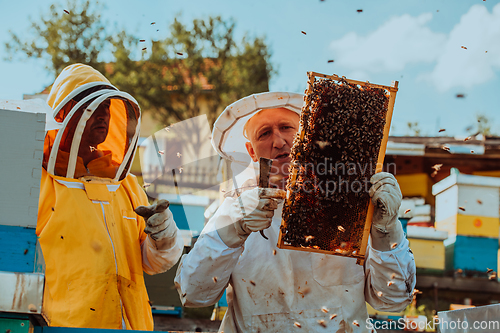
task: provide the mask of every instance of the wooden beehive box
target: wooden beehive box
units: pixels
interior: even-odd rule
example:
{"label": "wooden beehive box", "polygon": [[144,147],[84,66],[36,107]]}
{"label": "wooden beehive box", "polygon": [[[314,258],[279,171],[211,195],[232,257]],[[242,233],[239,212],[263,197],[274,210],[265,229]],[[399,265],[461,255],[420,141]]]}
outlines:
{"label": "wooden beehive box", "polygon": [[299,132],[295,138],[292,150],[292,161],[287,188],[287,198],[284,205],[278,247],[284,249],[290,249],[324,253],[357,258],[359,265],[363,263],[370,231],[373,208],[368,192],[371,185],[369,180],[373,174],[382,170],[398,83],[394,82],[392,86],[385,86],[347,79],[343,77],[308,72],[309,79],[305,102],[301,115]]}

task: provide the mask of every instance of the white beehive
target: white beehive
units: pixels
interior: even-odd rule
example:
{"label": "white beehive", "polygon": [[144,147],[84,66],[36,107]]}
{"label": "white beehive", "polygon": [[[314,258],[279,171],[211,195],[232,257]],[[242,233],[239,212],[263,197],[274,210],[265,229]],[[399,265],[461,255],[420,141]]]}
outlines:
{"label": "white beehive", "polygon": [[18,101],[12,101],[0,100],[0,185],[0,212],[0,225],[31,227],[36,227],[38,204],[43,153],[43,145],[45,134],[46,113],[52,111],[42,100]]}

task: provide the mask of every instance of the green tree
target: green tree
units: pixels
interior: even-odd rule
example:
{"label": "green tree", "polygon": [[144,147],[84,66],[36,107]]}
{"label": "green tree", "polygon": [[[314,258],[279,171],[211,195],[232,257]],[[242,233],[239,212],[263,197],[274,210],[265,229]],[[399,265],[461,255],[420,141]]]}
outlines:
{"label": "green tree", "polygon": [[108,30],[108,25],[100,16],[104,6],[89,0],[68,0],[65,8],[58,4],[51,5],[49,13],[42,14],[39,21],[31,20],[31,29],[26,39],[21,39],[17,32],[9,31],[11,39],[5,46],[9,60],[16,56],[44,59],[48,70],[56,77],[63,68],[73,63],[83,63],[92,66],[107,76],[113,84],[122,90],[131,93],[139,102],[143,110],[151,111],[156,119],[164,125],[205,114],[211,125],[225,106],[249,94],[267,91],[270,78],[274,72],[269,60],[270,53],[263,37],[250,38],[246,36],[236,43],[234,36],[235,22],[217,17],[210,17],[206,19],[195,19],[189,27],[176,19],[170,26],[170,36],[163,40],[153,41],[152,48],[137,54],[145,45],[138,39],[124,31],[118,32]]}
{"label": "green tree", "polygon": [[497,134],[493,133],[491,128],[492,126],[492,121],[484,114],[478,114],[480,113],[476,114],[476,121],[473,125],[467,126],[465,130],[467,131],[469,135],[474,136],[481,134],[485,136],[495,135]]}
{"label": "green tree", "polygon": [[274,72],[269,60],[270,54],[264,38],[250,38],[246,35],[238,44],[234,38],[234,20],[224,20],[217,16],[203,20],[195,19],[190,27],[175,19],[170,28],[170,36],[164,40],[154,41],[151,52],[144,52],[142,61],[131,63],[127,55],[127,47],[122,42],[116,43],[115,55],[117,59],[111,78],[120,89],[132,91],[144,109],[153,112],[155,118],[165,125],[204,114],[206,114],[211,125],[225,106],[249,94],[267,91],[270,78]]}
{"label": "green tree", "polygon": [[407,125],[410,132],[410,136],[420,136],[421,132],[421,130],[419,126],[418,122],[408,122]]}
{"label": "green tree", "polygon": [[27,39],[22,39],[16,32],[8,31],[12,40],[4,45],[9,59],[20,54],[29,58],[39,58],[45,60],[47,69],[56,76],[67,66],[74,63],[84,63],[90,65],[100,71],[104,71],[104,63],[100,58],[100,54],[112,48],[112,36],[106,29],[107,24],[101,18],[102,7],[98,2],[68,0],[65,8],[59,4],[52,4],[48,13],[42,14],[41,18],[37,21],[30,19],[31,25]]}
{"label": "green tree", "polygon": [[491,129],[491,125],[490,120],[486,115],[482,114],[478,114],[476,115],[477,125],[477,133],[482,134],[486,136],[492,135]]}

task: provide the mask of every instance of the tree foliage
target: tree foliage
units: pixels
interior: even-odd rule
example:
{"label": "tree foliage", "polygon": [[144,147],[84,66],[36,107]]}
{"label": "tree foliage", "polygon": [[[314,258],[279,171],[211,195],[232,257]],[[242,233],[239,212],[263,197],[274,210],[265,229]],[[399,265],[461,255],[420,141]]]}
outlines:
{"label": "tree foliage", "polygon": [[110,49],[112,38],[99,14],[102,10],[102,6],[97,3],[68,0],[65,8],[57,4],[52,4],[48,13],[41,15],[39,21],[31,20],[31,26],[26,39],[21,38],[16,32],[8,31],[12,40],[4,45],[10,60],[15,55],[23,55],[29,58],[40,58],[46,60],[46,68],[56,76],[65,67],[74,63],[84,63],[90,65],[100,71],[104,71],[104,63],[99,59],[99,55],[105,51]]}
{"label": "tree foliage", "polygon": [[408,122],[407,125],[410,132],[409,136],[416,136],[416,137],[420,136],[421,132],[421,130],[419,126],[418,122]]}
{"label": "tree foliage", "polygon": [[166,39],[153,42],[151,52],[146,53],[141,61],[131,64],[125,46],[116,44],[116,54],[117,60],[112,76],[113,81],[120,89],[133,91],[134,95],[145,109],[153,111],[156,118],[164,124],[206,114],[211,125],[225,106],[249,94],[268,91],[268,83],[273,70],[269,60],[270,54],[263,38],[250,38],[246,36],[238,44],[234,38],[235,23],[231,20],[225,21],[220,17],[210,17],[205,20],[195,19],[190,27],[175,19],[170,28],[170,36]]}
{"label": "tree foliage", "polygon": [[51,5],[49,13],[42,14],[38,21],[32,20],[29,35],[23,40],[18,32],[9,31],[11,40],[4,46],[10,59],[16,56],[45,59],[47,69],[56,77],[64,67],[74,63],[88,64],[103,73],[120,89],[128,92],[138,100],[143,110],[153,113],[154,117],[164,125],[205,114],[212,125],[223,108],[240,98],[255,93],[267,91],[270,78],[274,72],[270,61],[270,54],[264,38],[243,37],[240,41],[236,41],[234,36],[235,24],[234,20],[224,20],[220,17],[210,17],[206,19],[196,19],[188,26],[177,19],[171,24],[169,37],[148,44],[146,51],[140,51],[146,44],[125,31],[111,32],[99,13],[104,9],[99,3],[88,0],[68,0],[65,7],[55,4]]}
{"label": "tree foliage", "polygon": [[483,114],[478,114],[476,115],[477,125],[477,133],[482,134],[486,136],[492,135],[490,119],[485,115]]}
{"label": "tree foliage", "polygon": [[467,131],[469,135],[474,136],[481,134],[485,136],[498,135],[495,133],[493,133],[492,128],[492,123],[493,123],[490,118],[489,118],[484,114],[477,113],[475,116],[476,117],[476,121],[475,123],[468,126],[467,126],[465,130]]}

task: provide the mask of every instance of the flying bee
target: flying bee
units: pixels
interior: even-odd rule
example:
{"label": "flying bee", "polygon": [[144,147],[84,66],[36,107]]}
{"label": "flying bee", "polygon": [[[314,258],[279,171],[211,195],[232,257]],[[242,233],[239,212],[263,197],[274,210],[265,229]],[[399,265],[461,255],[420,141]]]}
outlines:
{"label": "flying bee", "polygon": [[435,171],[439,171],[443,165],[444,164],[436,164],[431,167],[431,168],[435,170]]}

